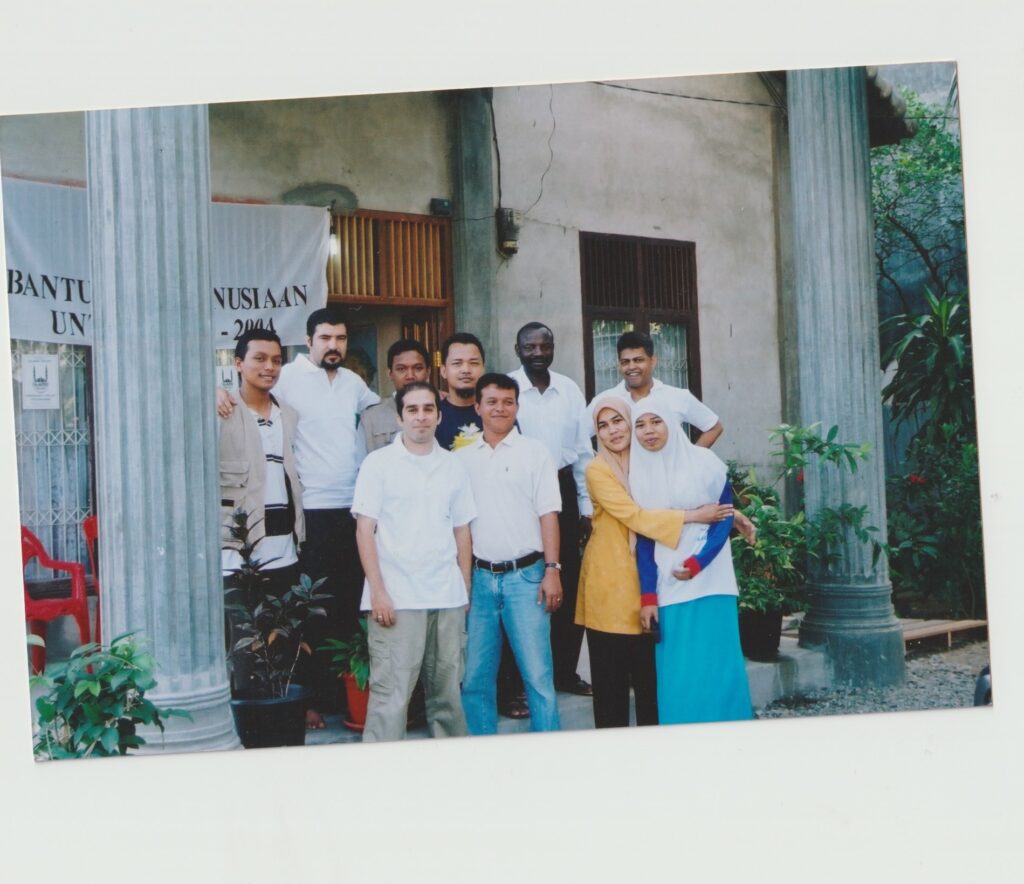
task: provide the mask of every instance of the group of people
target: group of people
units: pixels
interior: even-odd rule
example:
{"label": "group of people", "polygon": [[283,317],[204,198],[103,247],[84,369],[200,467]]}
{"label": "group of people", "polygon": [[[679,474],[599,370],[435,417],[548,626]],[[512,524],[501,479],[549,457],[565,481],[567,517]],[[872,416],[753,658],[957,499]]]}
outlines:
{"label": "group of people", "polygon": [[[258,528],[256,554],[276,591],[287,589],[301,570],[322,583],[327,615],[304,640],[315,648],[326,638],[351,636],[365,613],[370,659],[370,697],[363,741],[402,739],[406,731],[410,700],[421,683],[431,736],[496,733],[499,714],[529,716],[531,731],[559,729],[557,690],[593,695],[595,726],[628,726],[631,688],[639,724],[748,718],[752,713],[738,636],[735,581],[728,537],[733,524],[751,540],[754,526],[733,510],[724,463],[708,449],[723,430],[717,416],[688,392],[653,379],[657,361],[649,335],[627,331],[617,342],[621,383],[587,403],[574,381],[551,370],[555,349],[551,328],[533,321],[519,330],[514,348],[522,366],[510,374],[487,372],[484,347],[472,333],[455,333],[441,345],[441,374],[449,390],[442,395],[429,381],[429,354],[417,340],[398,340],[387,351],[387,372],[396,392],[382,401],[345,364],[349,327],[344,312],[332,304],[309,315],[306,353],[284,365],[281,342],[272,331],[248,331],[237,342],[238,395],[219,390],[221,502],[225,526],[224,572],[227,580],[239,562],[226,533],[233,513],[242,508]],[[306,726],[324,727],[323,715],[343,701],[320,656],[312,655],[299,678],[314,690]],[[585,629],[592,685],[576,674]],[[692,444],[680,424],[701,431]]]}

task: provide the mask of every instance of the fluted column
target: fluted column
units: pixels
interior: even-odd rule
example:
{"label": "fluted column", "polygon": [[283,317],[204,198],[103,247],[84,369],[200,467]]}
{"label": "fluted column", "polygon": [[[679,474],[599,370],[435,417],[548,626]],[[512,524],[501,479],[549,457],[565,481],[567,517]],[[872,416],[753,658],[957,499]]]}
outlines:
{"label": "fluted column", "polygon": [[170,718],[164,738],[147,733],[150,750],[187,751],[236,747],[238,743],[231,718],[224,642],[222,581],[220,572],[217,437],[215,418],[210,274],[208,126],[206,106],[87,112],[87,174],[95,326],[94,351],[95,418],[102,605],[105,638],[134,629],[146,635],[157,663],[158,686],[147,695],[158,705],[187,709],[193,719]]}
{"label": "fluted column", "polygon": [[[804,471],[807,515],[844,503],[867,507],[866,525],[876,525],[885,538],[886,518],[877,309],[864,68],[790,71],[787,83],[792,179],[801,420],[805,425],[820,421],[824,430],[838,424],[842,441],[869,442],[873,452],[853,476],[826,465]],[[812,603],[800,630],[800,645],[825,648],[837,682],[880,686],[903,681],[903,637],[891,603],[891,586],[884,556],[874,562],[872,548],[847,531],[838,560],[832,566],[812,560],[809,580]]]}
{"label": "fluted column", "polygon": [[453,245],[455,313],[456,330],[474,332],[484,345],[491,367],[497,364],[498,347],[497,310],[494,301],[494,271],[496,240],[492,150],[493,134],[489,89],[469,89],[452,93],[454,116],[453,188],[454,198]]}

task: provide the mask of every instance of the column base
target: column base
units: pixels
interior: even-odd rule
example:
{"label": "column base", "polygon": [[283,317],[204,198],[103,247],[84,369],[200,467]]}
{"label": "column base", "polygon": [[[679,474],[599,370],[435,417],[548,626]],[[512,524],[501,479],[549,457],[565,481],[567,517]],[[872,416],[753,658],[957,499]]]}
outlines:
{"label": "column base", "polygon": [[148,727],[139,731],[147,741],[138,754],[161,754],[238,749],[241,745],[236,732],[230,705],[230,691],[227,682],[206,690],[162,692],[157,689],[146,695],[148,699],[160,708],[168,707],[184,710],[192,716],[191,720],[175,715],[164,719],[165,729],[162,734],[158,728]]}
{"label": "column base", "polygon": [[811,606],[801,625],[799,636],[799,647],[825,651],[834,684],[858,687],[885,687],[903,683],[905,652],[902,629],[891,605],[891,587],[887,584],[872,587],[831,585],[812,592]]}

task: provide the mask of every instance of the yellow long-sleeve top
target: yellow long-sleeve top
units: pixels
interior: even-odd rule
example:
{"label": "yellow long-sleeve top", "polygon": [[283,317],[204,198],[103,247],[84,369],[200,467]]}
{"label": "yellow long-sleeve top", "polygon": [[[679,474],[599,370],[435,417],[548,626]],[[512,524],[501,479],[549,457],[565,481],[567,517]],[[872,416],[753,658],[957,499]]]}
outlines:
{"label": "yellow long-sleeve top", "polygon": [[632,499],[603,460],[595,458],[586,467],[586,483],[594,507],[591,536],[587,544],[581,567],[575,616],[575,623],[599,631],[618,634],[640,634],[640,588],[635,558],[629,551],[628,529],[671,547],[677,546],[684,521],[684,512],[676,510],[642,510]]}

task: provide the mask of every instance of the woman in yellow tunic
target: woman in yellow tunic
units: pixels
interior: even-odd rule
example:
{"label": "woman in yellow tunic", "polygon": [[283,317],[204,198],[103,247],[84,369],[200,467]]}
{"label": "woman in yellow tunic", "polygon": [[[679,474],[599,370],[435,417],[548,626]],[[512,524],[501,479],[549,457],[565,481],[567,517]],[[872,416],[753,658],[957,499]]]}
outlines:
{"label": "woman in yellow tunic", "polygon": [[629,453],[632,431],[630,405],[615,395],[601,398],[593,410],[599,452],[586,469],[587,486],[593,504],[592,531],[581,566],[575,621],[586,628],[593,692],[595,727],[621,727],[629,725],[629,694],[631,686],[635,695],[637,725],[658,724],[653,636],[643,633],[640,618],[640,589],[635,557],[635,534],[640,534],[673,548],[678,543],[684,522],[709,523],[729,517],[732,506],[710,503],[693,510],[643,510],[632,500],[628,489]]}

